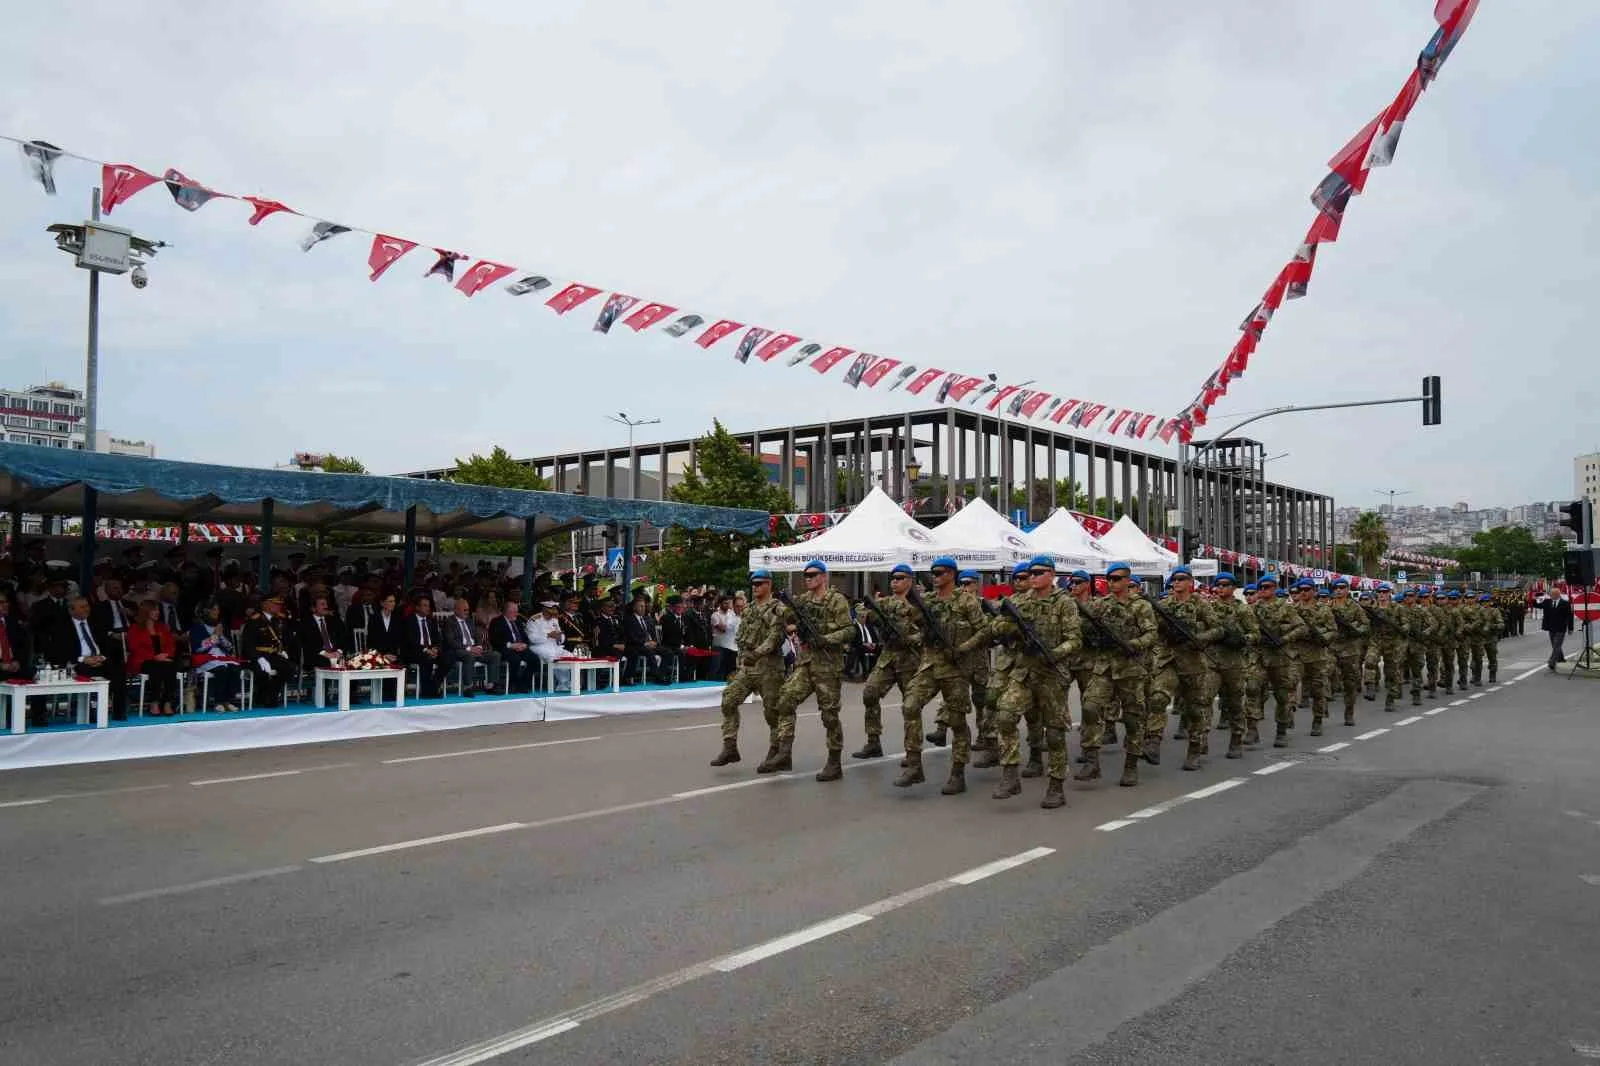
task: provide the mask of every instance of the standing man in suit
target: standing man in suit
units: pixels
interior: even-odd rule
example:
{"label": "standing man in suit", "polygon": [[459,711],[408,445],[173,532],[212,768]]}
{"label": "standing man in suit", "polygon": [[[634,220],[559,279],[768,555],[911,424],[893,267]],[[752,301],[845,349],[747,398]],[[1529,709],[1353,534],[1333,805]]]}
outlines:
{"label": "standing man in suit", "polygon": [[1559,663],[1565,661],[1564,648],[1565,636],[1574,630],[1574,616],[1571,602],[1556,589],[1552,589],[1549,595],[1542,602],[1542,629],[1548,634],[1551,649],[1546,668],[1553,672]]}
{"label": "standing man in suit", "polygon": [[358,632],[365,633],[369,630],[372,618],[379,612],[371,586],[362,585],[354,593],[344,618],[346,628],[352,633]]}
{"label": "standing man in suit", "polygon": [[459,668],[461,672],[460,692],[466,697],[474,696],[479,688],[472,683],[475,665],[480,662],[486,667],[487,679],[481,690],[492,695],[497,692],[502,663],[501,654],[495,649],[477,624],[467,596],[457,596],[453,603],[452,617],[443,624],[443,640],[446,652],[441,656],[448,670]]}
{"label": "standing man in suit", "polygon": [[401,658],[407,665],[416,666],[419,672],[418,695],[421,699],[441,698],[444,681],[448,675],[449,665],[443,655],[443,647],[432,618],[432,600],[425,594],[419,594],[413,599],[413,616],[399,621]]}
{"label": "standing man in suit", "polygon": [[105,599],[92,605],[90,621],[104,631],[124,637],[134,617],[133,607],[125,601],[125,586],[119,578],[112,577],[106,580],[104,586]]}
{"label": "standing man in suit", "polygon": [[[519,602],[514,599],[506,599],[501,615],[493,621],[489,629],[489,642],[510,670],[509,692],[517,693],[532,692],[538,656],[533,651],[519,614]],[[549,608],[553,609],[555,601],[545,601]]]}

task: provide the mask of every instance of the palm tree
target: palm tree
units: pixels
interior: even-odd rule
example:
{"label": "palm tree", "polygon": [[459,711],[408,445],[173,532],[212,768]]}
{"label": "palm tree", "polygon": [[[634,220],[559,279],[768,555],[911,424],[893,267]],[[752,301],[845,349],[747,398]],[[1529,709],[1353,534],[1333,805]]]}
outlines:
{"label": "palm tree", "polygon": [[1389,534],[1382,516],[1374,511],[1365,511],[1351,524],[1350,533],[1365,576],[1374,576],[1380,561],[1389,546]]}

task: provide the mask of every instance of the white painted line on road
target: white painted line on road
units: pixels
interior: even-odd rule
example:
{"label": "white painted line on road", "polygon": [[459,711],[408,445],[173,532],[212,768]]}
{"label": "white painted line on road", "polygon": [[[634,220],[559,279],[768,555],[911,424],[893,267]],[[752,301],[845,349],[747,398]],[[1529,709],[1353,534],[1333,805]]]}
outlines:
{"label": "white painted line on road", "polygon": [[1447,707],[1439,707],[1424,712],[1425,716],[1435,716],[1443,713],[1450,708]]}
{"label": "white painted line on road", "polygon": [[1049,855],[1054,853],[1054,849],[1047,847],[1037,847],[1027,851],[982,865],[952,876],[946,880],[961,885],[968,885],[1005,871]]}
{"label": "white painted line on road", "polygon": [[429,1061],[425,1066],[472,1066],[578,1028],[580,1023],[569,1018],[563,1018],[499,1038],[487,1045],[480,1045],[460,1053]]}
{"label": "white painted line on road", "polygon": [[1577,810],[1568,809],[1562,812],[1564,815],[1575,818],[1588,820],[1590,816],[1585,812]]}
{"label": "white painted line on road", "polygon": [[1511,680],[1519,681],[1531,677],[1537,674],[1542,670],[1547,668],[1544,665],[1524,672]]}
{"label": "white painted line on road", "polygon": [[211,779],[205,779],[190,781],[190,786],[201,787],[212,785],[278,778],[297,775],[303,772],[302,770],[285,770],[279,771]]}
{"label": "white painted line on road", "polygon": [[1120,819],[1104,823],[1095,827],[1096,831],[1107,832],[1113,832],[1121,828],[1138,823],[1134,820],[1128,819]]}
{"label": "white painted line on road", "polygon": [[322,864],[338,862],[396,851],[404,850],[457,840],[528,828],[528,823],[510,822],[497,825],[382,845],[374,847],[310,858],[310,862]]}
{"label": "white painted line on road", "polygon": [[1142,820],[1157,816],[1170,810],[1188,801],[1188,797],[1182,796],[1133,812],[1126,816],[1129,820]]}
{"label": "white painted line on road", "polygon": [[0,808],[11,807],[33,806],[60,800],[90,798],[120,794],[146,792],[160,790],[172,787],[168,784],[154,784],[156,785],[136,786],[77,792],[58,793],[30,799],[0,802]]}
{"label": "white painted line on road", "polygon": [[1472,694],[1468,699],[1474,700],[1482,698],[1486,693],[1481,692],[1477,692]]}
{"label": "white painted line on road", "polygon": [[1468,701],[1468,699],[1464,698],[1453,701],[1449,705],[1449,707],[1457,707],[1465,705]]}
{"label": "white painted line on road", "polygon": [[1357,736],[1353,739],[1359,741],[1363,741],[1375,738],[1391,731],[1387,728],[1378,728]]}
{"label": "white painted line on road", "polygon": [[[1210,797],[1240,786],[1246,784],[1248,779],[1243,777],[1238,777],[1223,781],[1201,789],[1185,794],[1186,799],[1197,800]],[[1284,769],[1294,765],[1293,761],[1279,764],[1277,768]]]}
{"label": "white painted line on road", "polygon": [[1277,762],[1256,771],[1251,772],[1256,776],[1269,776],[1297,765],[1298,760],[1285,760],[1287,761]]}
{"label": "white painted line on road", "polygon": [[720,785],[674,793],[671,798],[675,800],[682,800],[766,784],[791,775],[787,774],[772,774],[766,776]]}
{"label": "white painted line on road", "polygon": [[870,916],[855,911],[834,917],[777,938],[742,952],[727,956],[712,963],[712,968],[721,972],[730,972],[867,922],[872,920]]}
{"label": "white painted line on road", "polygon": [[1413,724],[1422,720],[1422,716],[1412,716],[1398,721],[1394,724],[1396,728],[1407,726]]}
{"label": "white painted line on road", "polygon": [[1600,1060],[1600,1044],[1592,1044],[1569,1041],[1572,1050],[1581,1058],[1593,1060]]}
{"label": "white painted line on road", "polygon": [[483,754],[566,745],[604,740],[607,736],[578,737],[454,751],[382,760],[380,765],[395,765]]}
{"label": "white painted line on road", "polygon": [[50,803],[54,797],[43,797],[34,799],[0,802],[0,808],[5,808],[22,807],[40,805]]}
{"label": "white painted line on road", "polygon": [[237,884],[248,881],[292,873],[303,868],[299,865],[284,866],[238,874],[104,898],[98,900],[99,905],[107,906],[169,896],[200,890]]}
{"label": "white painted line on road", "polygon": [[722,722],[711,722],[703,724],[674,727],[670,730],[676,732],[700,730],[704,729],[720,727]]}
{"label": "white painted line on road", "polygon": [[897,895],[883,899],[867,906],[859,908],[858,912],[874,918],[957,886],[953,880],[944,880],[930,883]]}
{"label": "white painted line on road", "polygon": [[[1487,693],[1492,693],[1500,691],[1505,685],[1495,685],[1487,690]],[[1510,682],[1506,683],[1509,684]]]}
{"label": "white painted line on road", "polygon": [[1350,747],[1349,742],[1339,742],[1317,749],[1317,753],[1333,753]]}

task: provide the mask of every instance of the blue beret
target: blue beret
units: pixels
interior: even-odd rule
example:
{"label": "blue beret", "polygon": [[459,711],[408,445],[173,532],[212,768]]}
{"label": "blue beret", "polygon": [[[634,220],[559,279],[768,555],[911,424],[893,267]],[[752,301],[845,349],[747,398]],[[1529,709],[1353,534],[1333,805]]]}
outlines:
{"label": "blue beret", "polygon": [[763,568],[752,571],[750,576],[752,580],[771,580],[771,574],[769,570]]}
{"label": "blue beret", "polygon": [[1172,569],[1168,576],[1168,581],[1173,580],[1180,576],[1186,576],[1193,577],[1192,572],[1188,566],[1184,565],[1180,565]]}
{"label": "blue beret", "polygon": [[1019,562],[1014,567],[1012,573],[1013,577],[1026,574],[1028,572],[1030,563],[1024,562]]}
{"label": "blue beret", "polygon": [[1492,594],[1485,593],[1479,596],[1480,602],[1492,602]]}
{"label": "blue beret", "polygon": [[930,569],[947,569],[953,571],[959,571],[960,567],[954,558],[946,556],[941,556],[931,560]]}
{"label": "blue beret", "polygon": [[1341,587],[1350,588],[1350,582],[1347,578],[1341,577],[1337,577],[1331,582],[1331,587],[1336,588]]}
{"label": "blue beret", "polygon": [[1263,587],[1269,584],[1276,587],[1278,583],[1276,575],[1270,572],[1261,576],[1258,580],[1258,587]]}
{"label": "blue beret", "polygon": [[1460,593],[1456,590],[1450,590],[1446,595],[1448,599],[1460,599]]}
{"label": "blue beret", "polygon": [[1378,585],[1377,591],[1384,592],[1393,592],[1393,586],[1387,582],[1383,582]]}
{"label": "blue beret", "polygon": [[901,574],[912,575],[914,574],[913,568],[907,564],[901,563],[894,566],[890,571],[891,575]]}
{"label": "blue beret", "polygon": [[1214,582],[1227,581],[1234,584],[1237,584],[1236,578],[1231,572],[1221,571],[1214,577]]}
{"label": "blue beret", "polygon": [[968,569],[959,571],[958,578],[961,580],[981,580],[979,573],[975,570]]}
{"label": "blue beret", "polygon": [[1070,576],[1075,580],[1092,581],[1092,578],[1088,571],[1081,569],[1073,570]]}
{"label": "blue beret", "polygon": [[1308,578],[1300,578],[1294,582],[1293,587],[1296,591],[1305,588],[1315,589],[1315,582]]}
{"label": "blue beret", "polygon": [[817,571],[821,573],[827,573],[827,567],[821,560],[813,559],[805,564],[802,571]]}
{"label": "blue beret", "polygon": [[1276,598],[1288,598],[1288,590],[1282,589],[1278,589],[1276,593]]}
{"label": "blue beret", "polygon": [[1258,585],[1253,582],[1245,584],[1244,591],[1249,592],[1254,592],[1258,591]]}
{"label": "blue beret", "polygon": [[1128,563],[1120,561],[1116,561],[1108,564],[1104,573],[1108,577],[1119,571],[1127,571],[1131,576],[1131,568]]}
{"label": "blue beret", "polygon": [[1043,569],[1053,572],[1056,570],[1056,564],[1053,557],[1046,555],[1039,555],[1031,559],[1028,564],[1030,569]]}
{"label": "blue beret", "polygon": [[1318,598],[1331,598],[1331,591],[1326,588],[1319,588],[1316,594]]}

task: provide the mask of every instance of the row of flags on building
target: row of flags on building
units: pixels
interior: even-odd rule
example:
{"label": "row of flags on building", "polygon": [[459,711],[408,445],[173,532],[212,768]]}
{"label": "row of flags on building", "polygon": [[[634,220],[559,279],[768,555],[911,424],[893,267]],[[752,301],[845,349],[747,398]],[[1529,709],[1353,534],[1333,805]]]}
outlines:
{"label": "row of flags on building", "polygon": [[1243,376],[1274,315],[1284,302],[1306,296],[1320,246],[1336,242],[1351,198],[1362,193],[1373,168],[1391,165],[1408,117],[1425,90],[1435,78],[1473,19],[1480,0],[1436,0],[1434,16],[1438,26],[1396,96],[1328,161],[1329,171],[1309,197],[1317,213],[1294,253],[1240,324],[1240,336],[1221,365],[1211,372],[1192,401],[1173,419],[1179,439],[1187,444],[1195,428],[1205,426],[1210,409],[1227,394],[1230,384]]}

